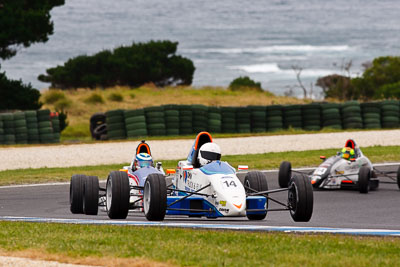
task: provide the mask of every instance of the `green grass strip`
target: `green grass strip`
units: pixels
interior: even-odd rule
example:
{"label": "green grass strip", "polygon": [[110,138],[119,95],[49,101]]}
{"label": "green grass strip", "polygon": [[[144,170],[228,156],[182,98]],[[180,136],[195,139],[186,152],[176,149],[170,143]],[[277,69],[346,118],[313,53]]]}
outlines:
{"label": "green grass strip", "polygon": [[[69,181],[72,174],[79,174],[94,175],[102,178],[106,178],[109,172],[113,170],[118,170],[124,165],[130,165],[128,163],[117,164],[60,168],[21,169],[17,170],[0,171],[0,185],[23,184],[36,183]],[[281,162],[285,160],[291,162],[293,167],[297,167],[318,166],[321,162],[319,156],[323,155],[328,157],[337,153],[338,149],[326,149],[324,150],[317,150],[294,152],[284,152],[257,154],[236,155],[228,156],[223,156],[222,160],[230,163],[235,169],[239,165],[248,165],[250,169],[278,169]],[[362,149],[363,153],[373,162],[400,162],[400,146],[375,146],[373,147],[367,147]],[[164,169],[170,168],[174,169],[177,164],[178,160],[164,160],[163,165]]]}
{"label": "green grass strip", "polygon": [[45,223],[0,222],[0,248],[5,251],[12,252],[27,250],[37,250],[46,253],[75,258],[95,257],[100,259],[97,263],[101,263],[101,258],[130,258],[139,257],[182,266],[397,266],[400,261],[400,239],[388,237],[383,238],[334,235],[291,234],[277,233],[220,231],[143,227],[78,225],[53,224]]}

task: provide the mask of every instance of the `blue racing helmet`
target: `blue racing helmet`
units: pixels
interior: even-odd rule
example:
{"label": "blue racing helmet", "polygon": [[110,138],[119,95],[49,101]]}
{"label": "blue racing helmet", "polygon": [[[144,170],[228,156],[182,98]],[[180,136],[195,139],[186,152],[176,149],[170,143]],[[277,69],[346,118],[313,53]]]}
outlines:
{"label": "blue racing helmet", "polygon": [[136,155],[134,163],[136,169],[137,169],[149,166],[153,166],[153,162],[152,158],[149,154],[145,153],[140,153]]}

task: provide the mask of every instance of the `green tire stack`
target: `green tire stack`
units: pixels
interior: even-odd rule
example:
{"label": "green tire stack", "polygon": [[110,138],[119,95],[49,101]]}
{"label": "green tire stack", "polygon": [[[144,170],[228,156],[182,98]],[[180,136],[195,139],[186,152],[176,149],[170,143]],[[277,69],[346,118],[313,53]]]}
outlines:
{"label": "green tire stack", "polygon": [[363,128],[363,125],[361,113],[361,107],[359,102],[357,101],[348,101],[350,102],[345,102],[342,106],[341,112],[342,120],[342,124],[344,129],[359,129]]}
{"label": "green tire stack", "polygon": [[216,107],[209,107],[208,110],[208,131],[212,133],[221,133],[222,131],[222,117],[220,108]]}
{"label": "green tire stack", "polygon": [[27,124],[24,112],[17,112],[13,114],[14,116],[15,137],[16,144],[27,144],[28,142],[28,133]]}
{"label": "green tire stack", "polygon": [[153,136],[165,136],[166,134],[166,127],[164,115],[164,110],[162,106],[158,106],[154,107],[148,107],[144,109],[146,118],[148,135]]}
{"label": "green tire stack", "polygon": [[249,111],[250,109],[251,115],[251,132],[266,132],[267,130],[267,123],[266,118],[267,114],[266,110],[266,106],[248,106]]}
{"label": "green tire stack", "polygon": [[4,139],[3,143],[8,145],[15,144],[16,142],[14,124],[14,118],[13,114],[9,113],[5,113],[3,114],[2,115],[3,126],[4,134]]}
{"label": "green tire stack", "polygon": [[381,102],[381,117],[382,127],[385,128],[395,128],[399,126],[399,101],[395,100],[386,100]]}
{"label": "green tire stack", "polygon": [[107,131],[107,138],[111,140],[126,139],[125,118],[124,114],[124,110],[120,109],[115,109],[117,110],[112,110],[108,111],[105,113],[106,117]]}
{"label": "green tire stack", "polygon": [[0,113],[0,144],[4,144],[4,126],[2,116]]}
{"label": "green tire stack", "polygon": [[319,131],[321,128],[321,105],[318,103],[310,103],[312,104],[307,104],[302,106],[302,119],[303,129],[306,130],[315,131]]}
{"label": "green tire stack", "polygon": [[282,112],[283,107],[280,105],[272,105],[266,107],[266,112],[267,130],[270,131],[278,131],[283,129],[283,110]]}
{"label": "green tire stack", "polygon": [[40,143],[40,137],[39,133],[38,124],[37,112],[33,110],[34,111],[25,111],[25,116],[27,125],[28,139],[28,143],[31,144],[36,144]]}
{"label": "green tire stack", "polygon": [[147,136],[147,127],[145,113],[143,109],[138,109],[134,110],[125,110],[124,112],[124,116],[126,132],[127,138],[134,138],[140,136]]}
{"label": "green tire stack", "polygon": [[58,113],[52,113],[51,116],[51,122],[53,130],[53,142],[55,143],[59,143],[60,141],[60,122],[59,118]]}
{"label": "green tire stack", "polygon": [[335,103],[325,103],[321,104],[321,112],[322,118],[321,116],[322,126],[323,128],[340,129],[342,129],[342,123],[340,110],[341,106],[341,104]]}
{"label": "green tire stack", "polygon": [[207,131],[208,127],[208,107],[203,105],[192,105],[193,118],[192,123],[193,127],[193,131],[194,133],[198,133],[202,131]]}
{"label": "green tire stack", "polygon": [[180,134],[180,110],[178,105],[174,105],[170,104],[171,105],[164,105],[164,116],[166,128],[166,135],[171,136],[176,136]]}
{"label": "green tire stack", "polygon": [[361,103],[362,116],[363,120],[363,128],[368,129],[377,129],[381,128],[381,112],[380,103],[376,102],[370,102],[368,103]]}
{"label": "green tire stack", "polygon": [[180,135],[189,135],[193,133],[193,112],[190,105],[180,105],[179,108],[179,131]]}
{"label": "green tire stack", "polygon": [[50,110],[46,109],[42,110],[38,110],[37,113],[38,127],[39,137],[40,143],[45,144],[54,142],[54,137],[53,130],[50,118]]}
{"label": "green tire stack", "polygon": [[283,115],[284,127],[287,128],[294,128],[301,129],[302,127],[302,118],[301,105],[287,105],[289,106],[284,106],[283,111]]}
{"label": "green tire stack", "polygon": [[234,107],[221,107],[221,129],[223,133],[235,133],[236,131],[236,108]]}
{"label": "green tire stack", "polygon": [[237,133],[247,133],[251,132],[251,112],[249,108],[245,107],[238,107],[236,111],[236,125]]}

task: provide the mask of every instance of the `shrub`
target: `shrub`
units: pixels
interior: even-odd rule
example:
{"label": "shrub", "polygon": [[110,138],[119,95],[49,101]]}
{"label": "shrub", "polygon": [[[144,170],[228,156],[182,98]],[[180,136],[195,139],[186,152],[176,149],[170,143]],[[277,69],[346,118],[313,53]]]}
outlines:
{"label": "shrub", "polygon": [[68,125],[69,124],[67,120],[67,113],[63,111],[59,112],[60,129],[60,132],[62,132]]}
{"label": "shrub", "polygon": [[6,77],[5,73],[0,73],[0,110],[35,110],[39,109],[42,105],[39,101],[40,96],[40,92],[32,87],[30,84],[23,84],[21,80],[10,80]]}
{"label": "shrub", "polygon": [[62,112],[68,109],[72,106],[72,101],[66,98],[58,100],[55,104],[54,102],[54,106],[57,111],[61,111]]}
{"label": "shrub", "polygon": [[348,100],[352,99],[357,95],[354,91],[354,87],[352,87],[350,78],[342,75],[333,74],[323,77],[317,79],[316,85],[322,88],[325,98],[336,98],[342,100]]}
{"label": "shrub", "polygon": [[351,78],[334,74],[319,78],[316,85],[321,87],[326,97],[330,97],[337,98],[341,100],[349,100],[360,99],[364,100],[386,98],[400,98],[399,94],[400,76],[400,57],[394,57],[388,56],[386,57],[381,57],[375,58],[371,64],[363,64],[367,67],[361,77]]}
{"label": "shrub", "polygon": [[137,96],[133,93],[131,93],[130,96],[131,99],[133,99]]}
{"label": "shrub", "polygon": [[96,93],[93,93],[83,101],[88,104],[99,104],[104,103],[104,99],[103,98],[100,94]]}
{"label": "shrub", "polygon": [[152,82],[158,86],[175,85],[191,85],[195,68],[192,61],[188,59],[175,54],[177,49],[178,42],[162,41],[151,41],[147,43],[134,43],[130,46],[116,48],[112,51],[105,50],[92,56],[83,55],[70,59],[62,66],[46,69],[47,75],[39,75],[38,80],[45,82],[50,82],[52,87],[57,87],[62,89],[84,87],[94,88],[99,86],[102,87],[109,87],[117,85],[125,85],[135,87],[141,86],[146,83]]}
{"label": "shrub", "polygon": [[396,82],[398,83],[394,83],[381,86],[375,93],[375,98],[395,98],[400,99],[400,82]]}
{"label": "shrub", "polygon": [[243,77],[240,77],[235,79],[230,83],[229,88],[233,91],[244,90],[248,90],[248,89],[252,90],[263,91],[260,82],[256,82],[252,80],[247,76]]}
{"label": "shrub", "polygon": [[108,98],[110,101],[121,102],[123,101],[123,96],[119,93],[113,92],[115,93],[111,93],[108,97]]}
{"label": "shrub", "polygon": [[61,91],[55,90],[50,90],[43,95],[43,99],[46,104],[53,104],[58,101],[66,99],[66,98],[65,94]]}

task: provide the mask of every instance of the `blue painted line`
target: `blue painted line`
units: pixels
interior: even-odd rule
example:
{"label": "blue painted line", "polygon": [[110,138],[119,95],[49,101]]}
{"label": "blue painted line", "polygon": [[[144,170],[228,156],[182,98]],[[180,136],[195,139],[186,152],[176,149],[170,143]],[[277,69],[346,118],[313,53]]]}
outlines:
{"label": "blue painted line", "polygon": [[79,224],[104,225],[136,226],[146,226],[169,227],[180,228],[203,229],[228,230],[251,231],[281,232],[288,233],[323,233],[338,234],[353,235],[376,236],[395,236],[400,237],[400,230],[374,229],[362,229],[340,228],[318,227],[300,227],[278,226],[263,226],[251,225],[217,224],[182,223],[164,222],[152,222],[132,221],[120,220],[122,221],[110,220],[101,220],[79,219],[65,219],[51,218],[29,217],[0,216],[0,221],[16,221],[27,222],[50,223]]}

